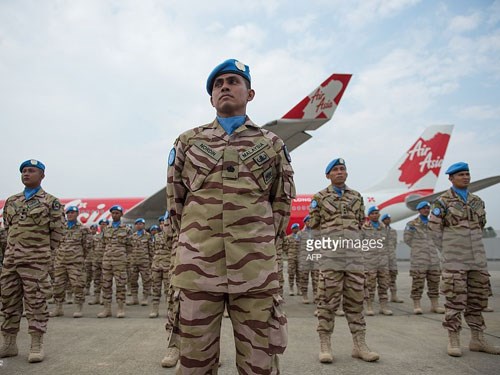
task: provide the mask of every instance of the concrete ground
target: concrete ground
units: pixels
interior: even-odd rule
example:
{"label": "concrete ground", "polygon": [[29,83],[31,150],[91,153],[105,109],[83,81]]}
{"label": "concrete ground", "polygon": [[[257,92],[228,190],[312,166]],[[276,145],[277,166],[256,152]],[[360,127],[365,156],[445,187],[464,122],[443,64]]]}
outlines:
{"label": "concrete ground", "polygon": [[[428,313],[430,303],[425,296],[422,301],[425,314],[419,316],[413,315],[409,293],[411,280],[408,275],[409,262],[399,262],[398,284],[400,297],[406,301],[402,304],[390,304],[395,315],[367,317],[367,342],[370,348],[380,354],[381,359],[373,364],[351,358],[352,341],[345,318],[337,317],[333,341],[334,363],[325,365],[318,362],[319,342],[316,331],[317,319],[313,316],[314,306],[302,304],[299,296],[290,297],[285,289],[286,309],[289,321],[289,343],[285,354],[281,358],[282,374],[338,374],[496,374],[500,373],[500,356],[468,351],[470,331],[465,324],[462,334],[463,357],[455,358],[446,355],[447,334],[441,325],[443,315]],[[24,318],[18,338],[19,353],[17,357],[0,359],[0,375],[40,375],[121,374],[175,374],[174,369],[164,369],[159,365],[165,351],[166,335],[164,328],[166,306],[162,303],[160,319],[148,319],[150,307],[126,306],[126,319],[97,319],[96,315],[102,307],[85,305],[83,319],[72,319],[73,305],[65,305],[65,317],[51,318],[45,341],[46,359],[41,363],[30,365],[27,361],[30,339]],[[484,313],[487,326],[486,335],[491,344],[500,345],[500,262],[489,262],[493,291],[497,294],[490,299],[490,305],[496,312]],[[237,374],[234,363],[234,348],[230,320],[225,318],[222,329],[221,352],[222,365],[218,374],[231,375]]]}

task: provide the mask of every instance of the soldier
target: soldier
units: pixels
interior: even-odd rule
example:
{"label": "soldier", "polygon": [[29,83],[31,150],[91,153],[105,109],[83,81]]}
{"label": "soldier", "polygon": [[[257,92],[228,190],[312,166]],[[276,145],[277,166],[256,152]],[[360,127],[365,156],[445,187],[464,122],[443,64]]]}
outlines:
{"label": "soldier", "polygon": [[101,304],[102,280],[102,263],[103,259],[104,247],[103,235],[105,230],[109,225],[109,221],[106,219],[101,219],[98,224],[99,224],[99,232],[93,235],[92,242],[92,253],[93,269],[94,291],[94,299],[88,302],[89,305]]}
{"label": "soldier", "polygon": [[[167,224],[164,227],[163,231],[158,233],[153,236],[153,241],[154,253],[152,265],[152,310],[149,316],[151,318],[157,318],[159,314],[159,306],[162,293],[162,284],[163,286],[166,298],[169,289],[170,281],[170,273],[171,259],[173,236],[171,226]],[[159,230],[158,226],[155,225],[151,227],[152,234],[155,226]]]}
{"label": "soldier", "polygon": [[[85,295],[90,295],[90,289],[93,279],[93,239],[91,242],[91,246],[88,253],[86,258],[85,259],[85,265],[84,269],[85,275]],[[95,235],[97,231],[98,226],[96,224],[92,224],[90,227],[90,233],[92,240]]]}
{"label": "soldier", "polygon": [[323,363],[331,363],[333,359],[331,347],[331,336],[334,330],[335,314],[342,300],[345,314],[353,339],[353,346],[352,357],[371,362],[379,359],[379,355],[368,348],[365,341],[366,326],[363,314],[364,282],[365,277],[361,249],[354,246],[354,241],[361,238],[360,229],[364,219],[364,206],[363,199],[360,193],[348,187],[345,183],[348,175],[344,159],[336,158],[327,165],[325,172],[326,178],[330,180],[331,185],[314,195],[310,208],[310,226],[314,231],[314,238],[328,239],[338,241],[345,239],[353,242],[345,247],[339,246],[334,250],[320,248],[321,257],[319,282],[318,325],[317,330],[320,340],[320,347],[319,360]]}
{"label": "soldier", "polygon": [[444,327],[448,330],[449,340],[447,351],[450,356],[460,357],[462,353],[460,345],[461,317],[462,313],[471,331],[470,350],[484,352],[492,354],[500,354],[500,347],[490,345],[486,340],[483,333],[486,328],[482,314],[482,310],[486,307],[490,291],[489,278],[485,251],[482,239],[482,231],[486,223],[485,205],[481,198],[469,192],[470,176],[468,163],[460,162],[452,165],[446,171],[452,186],[434,202],[428,226],[433,233],[435,242],[442,255],[442,269],[441,292],[446,298]]}
{"label": "soldier", "polygon": [[299,250],[298,261],[299,276],[300,292],[302,296],[302,303],[307,304],[311,303],[308,297],[309,278],[311,280],[314,304],[318,303],[318,286],[319,272],[317,268],[317,263],[308,257],[309,253],[306,248],[306,241],[312,239],[313,237],[310,225],[311,224],[309,214],[303,220],[305,225],[300,236],[301,242]]}
{"label": "soldier", "polygon": [[84,288],[84,276],[83,272],[84,266],[84,261],[91,245],[91,235],[89,229],[85,227],[77,221],[79,210],[76,206],[71,206],[66,209],[67,222],[67,226],[64,231],[62,240],[56,251],[55,262],[55,272],[54,297],[56,304],[55,310],[48,315],[52,317],[64,316],[63,305],[65,297],[65,289],[67,285],[74,291],[74,295],[76,306],[76,310],[72,316],[79,319],[82,315],[82,307],[85,299]]}
{"label": "soldier", "polygon": [[384,315],[393,315],[392,311],[388,307],[388,298],[387,291],[389,287],[389,248],[385,236],[385,232],[379,221],[380,213],[377,206],[372,206],[367,210],[368,220],[362,226],[363,238],[367,240],[381,241],[383,245],[379,247],[375,246],[363,252],[366,280],[366,298],[367,306],[366,315],[370,316],[374,316],[373,305],[375,291],[377,288],[380,306],[380,313]]}
{"label": "soldier", "polygon": [[419,212],[419,216],[413,220],[407,223],[404,232],[404,242],[411,248],[410,261],[410,275],[412,278],[411,297],[414,302],[414,314],[422,314],[422,310],[420,304],[425,282],[427,280],[428,293],[427,294],[431,301],[431,312],[442,314],[444,309],[438,306],[439,292],[439,283],[441,275],[440,265],[440,261],[437,248],[433,241],[428,229],[428,218],[430,211],[430,203],[426,201],[422,201],[416,207]]}
{"label": "soldier", "polygon": [[389,274],[390,278],[389,283],[389,288],[391,292],[391,296],[390,301],[397,303],[403,303],[404,301],[399,298],[397,294],[397,277],[398,273],[397,264],[397,256],[396,252],[397,248],[397,231],[390,226],[392,219],[390,214],[386,213],[387,214],[382,215],[381,220],[384,225],[386,232],[385,234],[386,240],[387,251],[389,255]]}
{"label": "soldier", "polygon": [[125,318],[124,306],[125,300],[125,287],[127,280],[127,260],[132,248],[132,230],[120,221],[124,211],[120,205],[115,205],[110,208],[112,219],[111,226],[105,228],[103,234],[103,243],[104,249],[102,265],[102,278],[103,282],[102,289],[104,308],[96,317],[103,318],[109,317],[113,314],[111,309],[113,278],[115,282],[116,292],[116,300],[118,307],[116,318]]}
{"label": "soldier", "polygon": [[135,227],[136,231],[132,237],[132,251],[128,258],[128,261],[130,273],[130,279],[132,297],[132,301],[127,302],[127,305],[135,305],[139,304],[138,295],[138,283],[139,275],[141,276],[143,291],[143,297],[140,303],[143,306],[147,306],[150,293],[151,293],[151,261],[153,252],[151,235],[145,230],[145,219],[141,218],[135,219]]}
{"label": "soldier", "polygon": [[285,230],[290,212],[291,200],[295,194],[290,157],[282,140],[274,134],[254,124],[246,115],[246,107],[256,93],[251,89],[249,67],[231,58],[214,68],[207,81],[207,90],[218,117],[212,122],[181,134],[169,156],[167,195],[171,222],[174,232],[179,233],[172,285],[179,289],[177,300],[180,307],[177,312],[180,335],[180,359],[177,373],[217,373],[219,354],[219,343],[221,320],[226,302],[233,327],[236,350],[236,365],[240,373],[279,373],[277,358],[285,349],[286,318],[281,311],[281,298],[279,294],[278,267],[275,240]]}
{"label": "soldier", "polygon": [[287,253],[288,263],[289,295],[294,297],[294,286],[296,286],[298,295],[300,291],[299,284],[298,255],[298,251],[300,246],[300,236],[299,232],[300,226],[297,222],[291,225],[292,234],[285,237],[283,244],[283,251],[286,255]]}
{"label": "soldier", "polygon": [[4,224],[7,231],[7,243],[0,280],[2,292],[2,311],[5,317],[1,327],[3,338],[3,344],[0,350],[0,358],[6,357],[17,356],[18,352],[16,340],[23,308],[23,299],[28,323],[28,330],[31,336],[31,347],[28,359],[29,363],[40,362],[44,359],[43,336],[47,329],[48,316],[46,298],[46,291],[51,288],[48,275],[52,252],[58,247],[62,237],[64,222],[64,212],[58,199],[44,191],[41,186],[44,175],[45,167],[43,163],[34,159],[23,162],[20,167],[21,178],[25,188],[23,192],[10,197],[6,200],[3,213]]}

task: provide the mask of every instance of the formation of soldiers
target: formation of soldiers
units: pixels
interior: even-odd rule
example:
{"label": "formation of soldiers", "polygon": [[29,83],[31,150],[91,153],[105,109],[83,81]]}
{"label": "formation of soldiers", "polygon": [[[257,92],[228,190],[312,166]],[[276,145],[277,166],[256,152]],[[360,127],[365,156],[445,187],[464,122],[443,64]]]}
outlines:
{"label": "formation of soldiers", "polygon": [[[25,190],[7,199],[4,209],[4,230],[0,231],[0,253],[3,257],[0,281],[3,320],[0,358],[19,355],[16,341],[21,317],[25,310],[31,341],[29,363],[44,360],[43,339],[49,317],[63,316],[66,293],[72,293],[75,304],[74,318],[82,317],[86,293],[94,288],[89,304],[104,304],[98,318],[112,317],[113,283],[115,284],[116,318],[125,318],[125,305],[152,305],[149,318],[158,318],[162,293],[167,301],[167,351],[161,363],[164,367],[177,366],[177,373],[216,374],[219,366],[220,321],[224,314],[230,318],[235,335],[238,373],[280,374],[278,357],[287,347],[287,320],[283,308],[283,254],[287,259],[289,295],[301,295],[303,304],[310,303],[308,287],[311,283],[320,349],[318,358],[321,363],[333,363],[332,342],[336,316],[345,315],[353,340],[352,357],[368,362],[378,361],[380,355],[368,347],[365,337],[367,329],[364,315],[375,315],[373,304],[377,293],[381,315],[392,315],[388,302],[402,303],[397,294],[396,233],[391,227],[391,218],[374,205],[366,210],[360,193],[346,185],[348,167],[342,158],[333,159],[324,170],[330,185],[314,195],[302,231],[298,222],[292,224],[292,235],[284,236],[295,192],[290,157],[282,140],[252,123],[246,115],[246,104],[256,95],[251,88],[249,67],[232,58],[217,66],[208,78],[207,89],[218,118],[212,123],[191,130],[179,136],[169,156],[167,192],[169,211],[147,232],[144,219],[137,218],[134,231],[122,222],[123,209],[118,204],[110,208],[112,221],[102,220],[97,228],[87,228],[77,221],[78,207],[62,207],[58,199],[41,189],[46,165],[36,160],[27,160],[19,166]],[[449,356],[461,356],[460,335],[462,313],[472,332],[470,350],[500,355],[500,348],[490,345],[484,338],[485,323],[482,315],[491,292],[484,248],[481,239],[486,220],[483,200],[466,190],[471,180],[467,163],[455,163],[446,171],[453,186],[432,204],[423,200],[417,207],[419,215],[405,226],[404,240],[411,248],[412,297],[415,314],[423,314],[420,302],[426,280],[432,313],[445,314],[444,325],[449,334],[448,352]],[[47,301],[53,292],[55,308],[49,315]],[[445,309],[437,305],[440,291],[446,298]],[[142,281],[142,296],[139,300],[139,277]],[[126,302],[127,286],[132,299]]]}

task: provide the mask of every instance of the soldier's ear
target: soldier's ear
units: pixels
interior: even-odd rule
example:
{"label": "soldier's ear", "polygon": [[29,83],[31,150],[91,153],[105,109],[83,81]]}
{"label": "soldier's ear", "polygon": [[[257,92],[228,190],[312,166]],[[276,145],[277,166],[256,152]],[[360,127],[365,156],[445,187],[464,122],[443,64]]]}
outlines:
{"label": "soldier's ear", "polygon": [[247,102],[248,101],[252,101],[255,96],[255,91],[253,89],[249,89],[248,92]]}
{"label": "soldier's ear", "polygon": [[213,108],[214,107],[215,107],[213,102],[213,98],[214,97],[210,96],[210,102]]}

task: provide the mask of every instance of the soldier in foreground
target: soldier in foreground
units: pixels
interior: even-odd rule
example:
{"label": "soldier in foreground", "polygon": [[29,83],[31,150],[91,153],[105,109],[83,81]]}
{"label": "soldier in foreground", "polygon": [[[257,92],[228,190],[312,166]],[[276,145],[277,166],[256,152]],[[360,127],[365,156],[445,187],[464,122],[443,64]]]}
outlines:
{"label": "soldier in foreground", "polygon": [[418,204],[416,208],[419,212],[419,216],[413,220],[407,223],[404,232],[404,242],[411,248],[410,259],[410,275],[412,278],[411,297],[414,302],[414,314],[423,314],[420,302],[423,292],[425,282],[427,281],[428,295],[431,302],[431,312],[442,314],[444,309],[438,306],[439,292],[439,283],[441,276],[440,261],[437,248],[433,241],[428,229],[428,218],[430,211],[430,202],[424,201]]}
{"label": "soldier in foreground", "polygon": [[179,289],[178,301],[179,305],[178,316],[180,343],[180,357],[177,374],[216,374],[219,361],[219,344],[221,320],[226,303],[234,331],[236,351],[236,366],[239,373],[279,374],[278,357],[286,348],[286,318],[281,310],[281,298],[279,294],[278,267],[275,240],[285,230],[295,192],[290,157],[282,140],[274,134],[255,125],[246,115],[247,103],[253,100],[255,93],[251,88],[249,67],[232,58],[217,66],[208,77],[206,88],[218,116],[214,121],[181,134],[169,156],[167,192],[170,217],[174,232],[179,233],[172,284]]}
{"label": "soldier in foreground", "polygon": [[379,360],[379,355],[368,348],[365,341],[366,324],[363,314],[364,286],[365,280],[362,253],[362,248],[356,248],[353,242],[360,239],[361,226],[364,220],[364,206],[363,199],[360,193],[348,187],[345,183],[348,175],[344,159],[338,158],[331,161],[325,169],[326,178],[330,180],[331,185],[314,195],[310,208],[310,227],[314,232],[314,239],[353,240],[352,245],[348,241],[346,246],[339,246],[333,252],[330,248],[313,249],[321,252],[319,284],[318,322],[317,330],[320,341],[319,361],[323,363],[331,363],[333,359],[331,344],[331,336],[334,329],[335,313],[343,300],[343,308],[353,339],[352,357],[359,358],[369,362]]}
{"label": "soldier in foreground", "polygon": [[0,348],[0,358],[18,356],[18,349],[16,341],[23,309],[23,299],[28,323],[28,330],[31,336],[31,348],[28,358],[28,362],[40,362],[44,360],[43,337],[47,329],[48,315],[46,297],[46,291],[50,289],[48,271],[51,260],[51,253],[58,247],[62,237],[64,222],[63,209],[58,199],[43,190],[41,184],[44,177],[45,165],[38,160],[27,160],[21,164],[20,169],[22,182],[25,186],[24,191],[8,198],[5,203],[3,214],[4,224],[7,231],[7,243],[0,280],[2,292],[2,311],[5,317],[1,327],[3,338],[3,344]]}
{"label": "soldier in foreground", "polygon": [[389,255],[389,289],[391,293],[390,301],[397,303],[403,303],[404,301],[399,298],[397,294],[397,277],[398,273],[397,264],[397,257],[396,253],[397,245],[397,234],[396,230],[391,227],[391,215],[386,213],[387,214],[382,215],[381,220],[384,225],[386,232],[386,241],[387,251]]}
{"label": "soldier in foreground", "polygon": [[434,202],[428,226],[434,232],[436,245],[441,249],[442,259],[442,271],[441,292],[446,296],[444,327],[448,330],[449,340],[447,351],[450,356],[460,357],[462,353],[460,342],[460,335],[462,320],[462,313],[471,331],[470,350],[484,352],[492,354],[500,354],[500,347],[490,345],[486,340],[483,333],[486,328],[482,313],[487,304],[490,288],[485,249],[482,240],[482,231],[486,223],[485,205],[481,198],[469,192],[468,187],[470,183],[470,173],[468,163],[460,162],[450,166],[446,172],[452,185],[450,189],[444,193]]}
{"label": "soldier in foreground", "polygon": [[52,317],[64,316],[63,305],[65,297],[65,290],[67,286],[74,291],[74,297],[76,305],[76,309],[73,315],[74,319],[82,317],[82,307],[85,300],[84,287],[84,262],[91,246],[91,235],[89,229],[77,221],[79,211],[76,206],[71,206],[66,209],[67,221],[67,225],[64,231],[63,238],[56,252],[55,261],[55,272],[54,297],[56,304],[55,310],[48,315]]}

